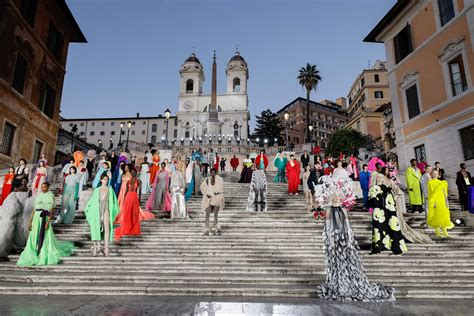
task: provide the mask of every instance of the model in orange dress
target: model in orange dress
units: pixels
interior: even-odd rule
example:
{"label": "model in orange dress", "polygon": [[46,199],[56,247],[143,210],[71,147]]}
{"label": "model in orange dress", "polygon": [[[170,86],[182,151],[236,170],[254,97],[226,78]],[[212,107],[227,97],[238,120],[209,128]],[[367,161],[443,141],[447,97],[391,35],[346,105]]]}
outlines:
{"label": "model in orange dress", "polygon": [[153,184],[157,173],[159,171],[159,167],[160,157],[158,153],[155,153],[152,158],[152,162],[150,170],[150,186]]}
{"label": "model in orange dress", "polygon": [[140,224],[142,215],[141,214],[140,201],[141,197],[140,180],[136,177],[137,173],[135,169],[131,169],[131,179],[123,182],[122,189],[125,187],[125,197],[120,208],[120,212],[117,217],[115,223],[121,225],[115,229],[114,239],[117,240],[126,235],[131,236],[137,236],[141,234],[141,226]]}

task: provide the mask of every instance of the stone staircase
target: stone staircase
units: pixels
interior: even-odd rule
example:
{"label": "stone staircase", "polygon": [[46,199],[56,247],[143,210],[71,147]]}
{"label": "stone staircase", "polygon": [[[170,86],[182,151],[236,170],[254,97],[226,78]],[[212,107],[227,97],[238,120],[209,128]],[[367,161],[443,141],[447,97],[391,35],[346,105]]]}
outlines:
{"label": "stone staircase", "polygon": [[[22,268],[14,266],[19,255],[12,255],[9,262],[0,262],[0,290],[2,294],[139,295],[261,296],[308,297],[315,296],[315,287],[326,279],[321,235],[324,223],[313,219],[312,213],[306,211],[304,205],[304,195],[290,196],[286,194],[286,185],[270,183],[268,197],[268,212],[256,214],[244,212],[249,185],[225,182],[226,207],[219,215],[223,236],[202,236],[204,217],[200,210],[200,198],[192,198],[188,205],[191,210],[192,220],[170,220],[165,217],[169,214],[159,213],[156,219],[142,223],[142,237],[124,237],[118,245],[113,245],[111,257],[92,257],[90,251],[89,230],[83,214],[79,213],[74,224],[54,226],[58,239],[75,241],[78,247],[73,256],[64,259],[63,263],[58,266]],[[350,214],[351,223],[362,249],[361,254],[369,279],[396,287],[396,298],[474,298],[474,238],[471,227],[457,227],[450,232],[452,239],[437,239],[435,244],[408,244],[409,252],[401,256],[395,256],[385,253],[375,256],[368,255],[371,236],[371,216],[358,205]],[[421,227],[425,215],[407,213],[406,218],[413,227]],[[424,231],[434,238],[434,234],[429,230]]]}

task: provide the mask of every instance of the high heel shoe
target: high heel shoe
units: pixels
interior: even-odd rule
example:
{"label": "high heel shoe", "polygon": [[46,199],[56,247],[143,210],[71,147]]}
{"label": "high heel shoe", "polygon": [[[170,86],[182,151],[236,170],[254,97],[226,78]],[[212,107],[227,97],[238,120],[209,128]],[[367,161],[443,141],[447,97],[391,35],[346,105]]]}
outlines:
{"label": "high heel shoe", "polygon": [[92,256],[95,257],[97,256],[97,248],[96,246],[92,246],[91,248]]}
{"label": "high heel shoe", "polygon": [[107,257],[111,256],[110,255],[110,250],[108,246],[104,247],[104,255]]}

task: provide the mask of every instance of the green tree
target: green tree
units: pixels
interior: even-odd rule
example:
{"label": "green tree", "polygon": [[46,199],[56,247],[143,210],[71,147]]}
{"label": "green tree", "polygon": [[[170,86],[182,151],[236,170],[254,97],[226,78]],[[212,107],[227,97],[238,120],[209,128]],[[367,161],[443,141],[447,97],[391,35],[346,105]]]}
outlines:
{"label": "green tree", "polygon": [[262,111],[260,116],[256,115],[256,127],[253,136],[262,138],[262,142],[266,138],[268,139],[268,143],[270,146],[274,145],[274,139],[277,139],[279,144],[282,141],[281,134],[284,129],[284,127],[280,119],[277,114],[273,112],[269,109],[266,110]]}
{"label": "green tree", "polygon": [[363,134],[356,130],[348,128],[342,128],[333,133],[330,138],[327,146],[325,152],[326,155],[330,155],[336,157],[341,153],[350,154],[352,153],[357,154],[359,148],[366,147],[371,145],[371,137]]}
{"label": "green tree", "polygon": [[299,82],[299,84],[305,88],[307,93],[306,120],[307,141],[311,141],[311,137],[310,132],[308,127],[310,124],[310,94],[312,90],[316,90],[318,84],[322,79],[316,65],[314,65],[307,63],[305,67],[301,67],[298,74],[297,79]]}

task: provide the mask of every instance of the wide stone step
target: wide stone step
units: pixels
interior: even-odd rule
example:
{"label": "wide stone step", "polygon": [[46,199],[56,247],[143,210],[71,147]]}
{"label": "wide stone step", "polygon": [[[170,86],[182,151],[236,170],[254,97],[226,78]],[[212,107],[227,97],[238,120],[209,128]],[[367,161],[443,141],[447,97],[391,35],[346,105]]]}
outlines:
{"label": "wide stone step", "polygon": [[[99,285],[92,283],[77,284],[71,285],[68,283],[64,284],[51,284],[47,283],[41,284],[30,284],[27,288],[21,283],[7,283],[1,282],[0,289],[4,295],[30,295],[33,293],[40,295],[52,295],[56,294],[67,295],[164,295],[183,296],[188,295],[211,296],[219,295],[224,296],[250,296],[315,297],[315,289],[313,285],[286,286],[276,285],[256,286],[243,284],[219,285],[218,286],[197,284],[188,284],[184,289],[181,285],[163,284],[135,284],[126,286],[109,284],[107,285]],[[462,287],[446,288],[442,293],[438,291],[424,287],[414,287],[400,288],[396,293],[396,297],[401,298],[409,297],[420,298],[470,299],[474,297],[470,289],[466,289]]]}

